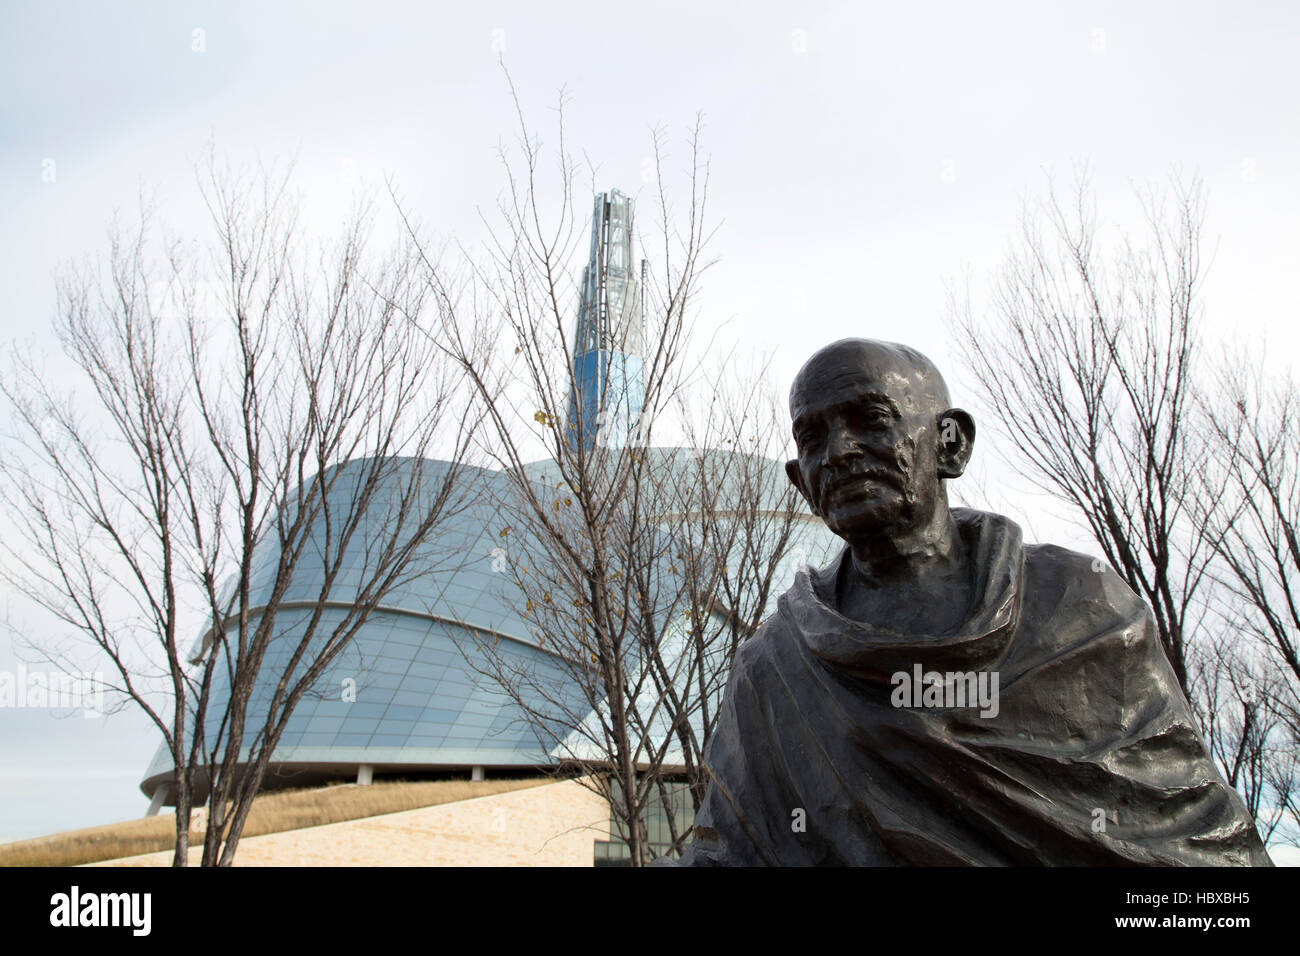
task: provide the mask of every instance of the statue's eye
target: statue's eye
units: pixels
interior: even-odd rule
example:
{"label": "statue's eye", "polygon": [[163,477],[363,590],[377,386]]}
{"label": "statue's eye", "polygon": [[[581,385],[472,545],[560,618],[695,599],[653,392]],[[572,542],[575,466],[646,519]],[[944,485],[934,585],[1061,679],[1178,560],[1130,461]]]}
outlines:
{"label": "statue's eye", "polygon": [[855,416],[858,426],[874,430],[889,428],[893,423],[893,416],[887,409],[878,406],[867,408]]}
{"label": "statue's eye", "polygon": [[814,446],[819,440],[820,436],[820,430],[813,427],[804,427],[797,430],[794,437],[798,446],[802,448]]}

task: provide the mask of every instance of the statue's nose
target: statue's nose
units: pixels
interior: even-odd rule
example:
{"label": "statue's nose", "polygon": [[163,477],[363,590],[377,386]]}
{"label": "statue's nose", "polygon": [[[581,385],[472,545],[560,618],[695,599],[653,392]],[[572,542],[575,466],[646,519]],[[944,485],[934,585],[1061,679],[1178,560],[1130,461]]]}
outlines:
{"label": "statue's nose", "polygon": [[826,456],[829,464],[839,463],[862,454],[862,447],[843,423],[837,423],[828,435]]}

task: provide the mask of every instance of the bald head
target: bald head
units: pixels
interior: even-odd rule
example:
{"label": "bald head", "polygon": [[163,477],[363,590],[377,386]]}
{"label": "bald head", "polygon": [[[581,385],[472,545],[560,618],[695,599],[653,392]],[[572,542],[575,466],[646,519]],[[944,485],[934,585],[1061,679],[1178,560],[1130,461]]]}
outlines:
{"label": "bald head", "polygon": [[903,344],[858,338],[846,338],[827,345],[807,360],[796,376],[789,395],[791,417],[797,421],[801,411],[811,403],[817,394],[833,390],[852,379],[872,381],[884,386],[895,400],[928,403],[928,409],[914,408],[908,411],[941,412],[951,405],[947,384],[934,363],[919,351]]}
{"label": "bald head", "polygon": [[830,528],[864,552],[871,541],[890,540],[890,548],[914,534],[929,534],[936,527],[949,528],[944,481],[961,475],[970,457],[975,431],[970,414],[951,407],[947,386],[935,365],[920,352],[901,344],[862,339],[843,339],[818,351],[803,365],[790,390],[790,409],[799,458],[787,463],[787,475]]}

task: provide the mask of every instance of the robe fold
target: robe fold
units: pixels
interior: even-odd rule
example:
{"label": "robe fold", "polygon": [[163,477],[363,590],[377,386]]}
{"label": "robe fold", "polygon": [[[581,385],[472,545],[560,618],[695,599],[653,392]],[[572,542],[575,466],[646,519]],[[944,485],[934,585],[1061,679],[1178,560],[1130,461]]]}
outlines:
{"label": "robe fold", "polygon": [[[1087,556],[1049,545],[1022,545],[1020,527],[1003,516],[957,508],[952,513],[974,565],[974,596],[967,621],[951,635],[899,634],[849,620],[834,610],[837,578],[849,557],[847,548],[822,571],[802,570],[772,617],[739,649],[705,759],[712,777],[681,865],[1270,865],[1242,799],[1228,786],[1208,755],[1176,677],[1160,645],[1151,612],[1111,569]],[[900,696],[901,674],[916,674],[980,674],[997,690],[996,707],[956,706]]]}

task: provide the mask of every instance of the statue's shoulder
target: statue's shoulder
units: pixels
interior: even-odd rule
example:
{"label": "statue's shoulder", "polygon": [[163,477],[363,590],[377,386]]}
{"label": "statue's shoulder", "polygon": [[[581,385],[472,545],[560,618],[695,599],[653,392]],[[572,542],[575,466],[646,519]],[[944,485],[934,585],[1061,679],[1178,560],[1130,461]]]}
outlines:
{"label": "statue's shoulder", "polygon": [[1025,587],[1029,596],[1039,593],[1049,594],[1069,606],[1079,602],[1108,607],[1125,617],[1140,612],[1145,605],[1141,599],[1104,559],[1051,544],[1026,544],[1024,548],[1025,562]]}
{"label": "statue's shoulder", "polygon": [[1012,518],[996,513],[964,508],[953,508],[953,516],[969,537],[977,532],[982,549],[976,546],[985,560],[1022,560],[1023,574],[1020,579],[1020,589],[1028,596],[1046,600],[1067,610],[1079,602],[1110,607],[1123,616],[1129,616],[1141,609],[1143,602],[1107,562],[1100,558],[1053,544],[1023,542],[1021,528]]}
{"label": "statue's shoulder", "polygon": [[1052,655],[1072,648],[1116,640],[1140,656],[1150,656],[1158,644],[1153,616],[1148,606],[1105,560],[1051,544],[1029,544],[1024,546],[1024,568],[1019,651]]}
{"label": "statue's shoulder", "polygon": [[792,633],[789,623],[784,618],[782,610],[779,606],[776,611],[769,615],[749,637],[741,643],[734,658],[732,667],[733,673],[737,671],[748,671],[775,663],[779,653],[790,640]]}
{"label": "statue's shoulder", "polygon": [[750,674],[763,669],[781,667],[788,655],[797,650],[798,626],[796,622],[804,617],[804,612],[815,599],[807,575],[819,573],[809,567],[799,571],[794,584],[781,595],[774,610],[761,622],[752,635],[740,644],[732,664],[732,673]]}

